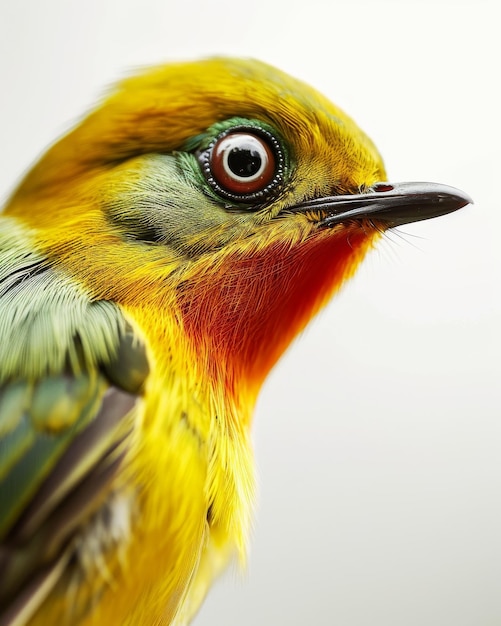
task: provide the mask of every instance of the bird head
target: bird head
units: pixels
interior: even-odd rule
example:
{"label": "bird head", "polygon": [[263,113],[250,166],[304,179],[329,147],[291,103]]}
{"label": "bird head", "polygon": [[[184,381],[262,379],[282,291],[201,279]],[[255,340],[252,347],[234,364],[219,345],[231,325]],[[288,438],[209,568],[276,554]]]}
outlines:
{"label": "bird head", "polygon": [[200,369],[210,378],[224,380],[228,389],[243,385],[254,394],[284,349],[347,277],[351,276],[367,251],[387,228],[453,211],[470,202],[462,192],[438,184],[387,184],[383,162],[373,143],[344,112],[308,86],[267,65],[251,60],[214,59],[200,62],[169,65],[147,71],[122,82],[78,126],[50,148],[21,183],[6,210],[30,227],[36,245],[53,264],[77,279],[93,299],[114,300],[148,337],[153,352],[159,355],[173,341],[182,342]]}

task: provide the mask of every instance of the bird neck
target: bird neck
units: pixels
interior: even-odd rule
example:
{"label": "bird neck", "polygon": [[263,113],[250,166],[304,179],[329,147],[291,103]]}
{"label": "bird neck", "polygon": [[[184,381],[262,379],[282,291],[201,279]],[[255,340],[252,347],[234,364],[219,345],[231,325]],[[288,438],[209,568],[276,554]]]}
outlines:
{"label": "bird neck", "polygon": [[235,397],[244,396],[247,402],[254,402],[265,377],[293,339],[354,271],[377,235],[376,231],[354,226],[353,228],[340,230],[339,235],[328,231],[319,232],[299,244],[286,248],[278,243],[244,256],[230,255],[201,281],[180,293],[179,302],[184,328],[210,380],[223,382],[229,395]]}

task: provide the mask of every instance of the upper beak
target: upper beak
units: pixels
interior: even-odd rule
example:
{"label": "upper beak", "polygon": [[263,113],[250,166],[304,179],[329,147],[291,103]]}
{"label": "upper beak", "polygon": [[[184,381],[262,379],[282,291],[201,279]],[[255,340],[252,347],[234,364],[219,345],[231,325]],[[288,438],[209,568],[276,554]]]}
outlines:
{"label": "upper beak", "polygon": [[456,188],[440,184],[420,182],[394,183],[380,182],[369,188],[366,192],[359,194],[342,195],[317,198],[303,203],[289,209],[295,212],[318,211],[326,214],[319,223],[320,226],[332,226],[348,220],[372,219],[386,228],[390,228],[413,222],[440,216],[454,211],[472,203],[471,197]]}

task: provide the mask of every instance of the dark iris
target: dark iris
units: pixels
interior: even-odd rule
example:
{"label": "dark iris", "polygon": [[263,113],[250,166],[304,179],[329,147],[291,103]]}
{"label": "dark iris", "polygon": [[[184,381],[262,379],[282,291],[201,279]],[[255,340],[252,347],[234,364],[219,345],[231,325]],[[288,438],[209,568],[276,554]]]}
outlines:
{"label": "dark iris", "polygon": [[244,148],[233,148],[228,155],[228,166],[235,175],[242,177],[250,177],[256,174],[260,170],[262,162],[261,155],[254,150]]}

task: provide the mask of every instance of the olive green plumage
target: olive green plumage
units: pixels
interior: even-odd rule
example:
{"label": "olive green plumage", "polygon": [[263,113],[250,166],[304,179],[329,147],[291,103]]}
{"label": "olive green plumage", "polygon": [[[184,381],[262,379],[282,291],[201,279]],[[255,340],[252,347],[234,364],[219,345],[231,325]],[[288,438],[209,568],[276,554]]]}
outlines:
{"label": "olive green plumage", "polygon": [[135,338],[117,306],[107,302],[92,302],[82,289],[51,267],[48,261],[29,248],[29,237],[18,237],[20,228],[14,222],[0,236],[0,571],[0,604],[10,605],[5,614],[0,615],[0,624],[6,623],[21,609],[26,597],[37,590],[67,556],[66,550],[82,520],[92,515],[101,503],[98,496],[115,474],[125,453],[132,430],[132,410],[149,369],[143,345]]}

